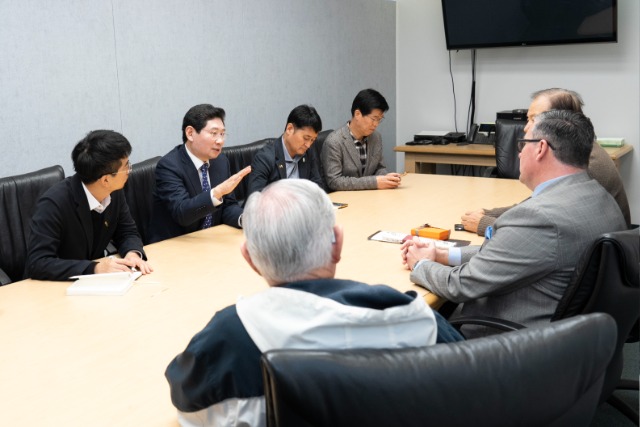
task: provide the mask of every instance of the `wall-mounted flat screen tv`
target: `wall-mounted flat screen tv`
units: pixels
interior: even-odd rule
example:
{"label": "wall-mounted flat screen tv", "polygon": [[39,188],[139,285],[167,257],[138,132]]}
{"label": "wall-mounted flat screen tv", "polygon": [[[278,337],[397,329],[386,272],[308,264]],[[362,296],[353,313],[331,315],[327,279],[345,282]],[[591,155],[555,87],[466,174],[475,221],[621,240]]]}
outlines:
{"label": "wall-mounted flat screen tv", "polygon": [[617,42],[617,0],[442,0],[442,6],[447,49],[452,50],[497,47],[609,42]]}

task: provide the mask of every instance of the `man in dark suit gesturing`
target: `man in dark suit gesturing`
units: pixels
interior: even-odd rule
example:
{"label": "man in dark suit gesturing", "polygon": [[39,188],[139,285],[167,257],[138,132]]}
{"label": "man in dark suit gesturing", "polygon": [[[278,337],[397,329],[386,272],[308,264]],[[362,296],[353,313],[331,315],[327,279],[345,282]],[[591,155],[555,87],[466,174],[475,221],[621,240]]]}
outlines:
{"label": "man in dark suit gesturing", "polygon": [[[131,168],[129,161],[131,146],[126,138],[117,132],[106,130],[99,130],[91,132],[76,145],[72,153],[73,164],[76,174],[53,186],[38,201],[31,225],[25,276],[35,279],[50,280],[65,280],[74,275],[128,271],[135,267],[145,275],[153,270],[146,261],[142,242],[128,208],[122,189],[126,182]],[[106,246],[113,240],[122,258],[104,257]]]}
{"label": "man in dark suit gesturing", "polygon": [[151,242],[155,242],[224,223],[240,229],[242,210],[232,193],[243,177],[252,170],[248,167],[231,176],[228,159],[221,152],[226,136],[224,109],[207,104],[201,104],[193,107],[187,112],[183,120],[182,131],[183,144],[177,146],[162,158],[156,166],[156,187],[150,228]]}

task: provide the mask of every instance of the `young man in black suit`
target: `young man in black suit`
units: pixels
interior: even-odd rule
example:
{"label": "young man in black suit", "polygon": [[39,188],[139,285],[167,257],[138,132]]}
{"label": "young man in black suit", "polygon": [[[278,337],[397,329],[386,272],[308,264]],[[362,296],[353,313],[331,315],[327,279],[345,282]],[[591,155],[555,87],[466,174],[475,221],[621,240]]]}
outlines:
{"label": "young man in black suit", "polygon": [[250,166],[231,176],[229,162],[221,152],[226,136],[224,109],[207,104],[201,104],[193,107],[186,113],[182,123],[183,143],[175,147],[159,161],[156,167],[156,185],[150,229],[150,241],[155,242],[224,223],[240,229],[242,209],[238,204],[232,192],[245,175],[251,171]]}
{"label": "young man in black suit", "polygon": [[[99,130],[91,132],[76,145],[72,153],[73,164],[76,174],[55,185],[43,194],[37,204],[31,225],[25,276],[35,279],[48,280],[65,280],[74,275],[128,271],[133,267],[148,275],[153,269],[146,261],[142,242],[130,213],[122,190],[127,180],[131,167],[129,161],[132,146],[122,134],[108,130]],[[105,249],[111,240],[115,243],[122,258],[105,257]]]}

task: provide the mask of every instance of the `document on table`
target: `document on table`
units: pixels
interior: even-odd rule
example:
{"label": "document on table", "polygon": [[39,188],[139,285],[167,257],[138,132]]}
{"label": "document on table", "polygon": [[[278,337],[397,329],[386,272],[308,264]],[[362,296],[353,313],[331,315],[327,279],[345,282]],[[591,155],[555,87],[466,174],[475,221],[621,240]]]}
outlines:
{"label": "document on table", "polygon": [[104,295],[124,295],[131,287],[133,283],[142,273],[138,271],[133,272],[122,272],[98,274],[74,276],[70,279],[76,279],[74,283],[67,288],[66,295],[70,296],[89,295],[95,296]]}
{"label": "document on table", "polygon": [[[401,244],[407,239],[414,237],[409,234],[400,232],[384,231],[380,230],[368,237],[369,240]],[[437,248],[447,248],[465,246],[469,245],[470,241],[450,239],[448,240],[440,240],[423,237],[418,237],[416,238],[423,242],[433,242]]]}

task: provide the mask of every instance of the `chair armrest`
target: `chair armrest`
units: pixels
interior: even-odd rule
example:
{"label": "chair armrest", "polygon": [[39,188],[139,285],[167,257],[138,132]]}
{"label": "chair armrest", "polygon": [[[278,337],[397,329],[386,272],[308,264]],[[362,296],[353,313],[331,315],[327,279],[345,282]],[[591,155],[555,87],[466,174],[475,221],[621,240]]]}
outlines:
{"label": "chair armrest", "polygon": [[497,167],[488,167],[483,171],[482,176],[482,177],[486,177],[497,178]]}
{"label": "chair armrest", "polygon": [[10,277],[1,269],[0,270],[0,286],[6,285],[11,283],[12,281]]}
{"label": "chair armrest", "polygon": [[490,327],[507,332],[526,328],[525,326],[517,323],[502,319],[490,317],[478,317],[464,316],[449,320],[450,324],[452,325],[457,329],[464,325],[476,325]]}

